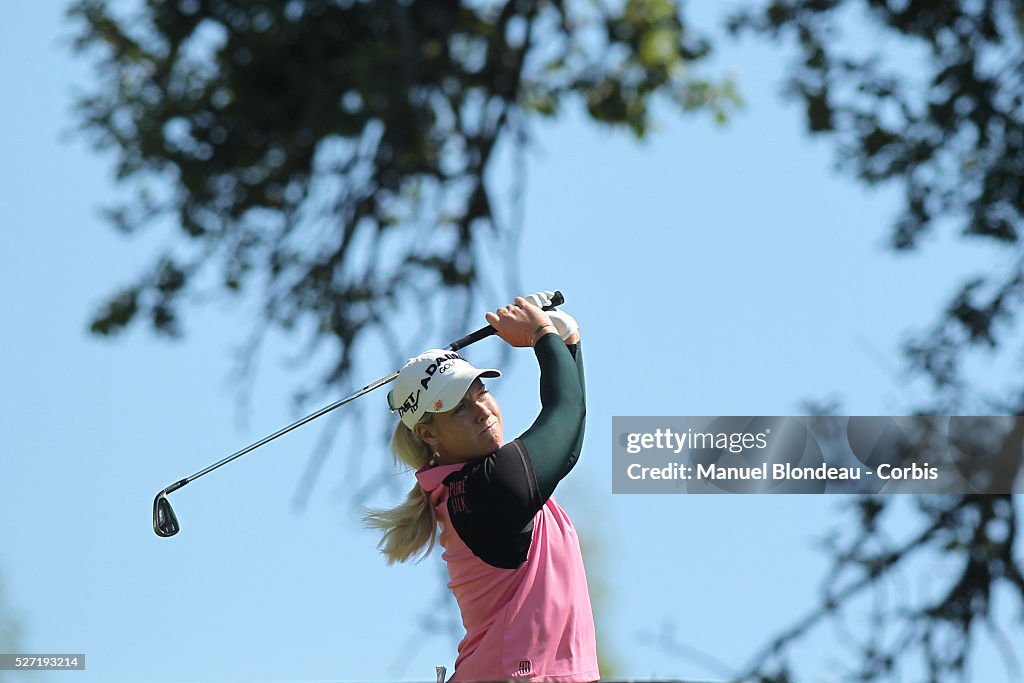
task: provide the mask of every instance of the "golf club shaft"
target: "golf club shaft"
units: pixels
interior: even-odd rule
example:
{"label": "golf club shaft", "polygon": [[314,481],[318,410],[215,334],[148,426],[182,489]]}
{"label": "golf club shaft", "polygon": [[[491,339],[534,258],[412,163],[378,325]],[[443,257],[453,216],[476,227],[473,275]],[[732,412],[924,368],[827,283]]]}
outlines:
{"label": "golf club shaft", "polygon": [[392,381],[398,376],[397,371],[366,386],[354,394],[322,408],[311,414],[306,416],[268,436],[236,452],[198,472],[167,487],[163,492],[171,493],[192,481],[265,444],[363,395]]}
{"label": "golf club shaft", "polygon": [[[257,441],[192,475],[176,482],[163,490],[164,495],[179,489],[194,480],[246,454],[267,443],[368,393],[395,380],[399,373],[396,371],[365,386],[356,393],[330,404]],[[451,350],[458,350],[496,333],[493,327],[488,325],[448,345]],[[543,309],[549,310],[565,302],[562,293],[557,290],[552,297],[552,303]]]}

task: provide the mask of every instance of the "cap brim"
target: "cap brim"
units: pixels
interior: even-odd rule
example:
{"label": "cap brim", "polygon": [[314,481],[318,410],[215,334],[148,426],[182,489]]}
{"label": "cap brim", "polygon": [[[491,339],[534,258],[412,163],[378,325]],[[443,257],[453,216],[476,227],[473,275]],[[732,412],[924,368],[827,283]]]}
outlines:
{"label": "cap brim", "polygon": [[475,380],[481,377],[491,378],[500,377],[502,373],[495,369],[478,369],[474,368],[473,371],[449,381],[435,399],[435,403],[424,407],[424,412],[439,413],[454,409],[463,398]]}

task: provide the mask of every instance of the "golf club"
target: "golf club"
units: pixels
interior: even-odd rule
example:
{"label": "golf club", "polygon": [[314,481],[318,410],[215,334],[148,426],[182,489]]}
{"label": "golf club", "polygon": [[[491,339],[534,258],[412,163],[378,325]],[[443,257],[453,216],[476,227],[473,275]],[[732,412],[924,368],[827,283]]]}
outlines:
{"label": "golf club", "polygon": [[[275,439],[364,395],[395,380],[399,373],[396,371],[364,387],[357,392],[322,408],[313,413],[234,453],[206,468],[169,486],[158,493],[154,501],[153,514],[153,527],[157,536],[166,537],[176,535],[181,528],[167,496],[181,487]],[[448,348],[454,352],[494,334],[496,330],[488,325],[450,344]],[[550,310],[565,302],[560,290],[553,293],[551,303],[543,309]]]}

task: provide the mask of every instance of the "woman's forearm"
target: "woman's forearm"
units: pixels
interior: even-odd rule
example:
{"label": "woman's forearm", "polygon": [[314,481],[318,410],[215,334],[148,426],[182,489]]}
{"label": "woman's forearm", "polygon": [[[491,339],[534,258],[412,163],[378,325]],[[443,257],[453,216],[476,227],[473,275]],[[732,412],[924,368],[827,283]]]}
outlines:
{"label": "woman's forearm", "polygon": [[550,496],[558,482],[572,469],[578,459],[583,437],[585,417],[585,394],[583,382],[582,355],[579,343],[569,347],[556,335],[548,334],[539,339],[534,347],[541,373],[540,388],[542,408],[539,416],[522,437],[536,474],[539,491],[544,501]]}

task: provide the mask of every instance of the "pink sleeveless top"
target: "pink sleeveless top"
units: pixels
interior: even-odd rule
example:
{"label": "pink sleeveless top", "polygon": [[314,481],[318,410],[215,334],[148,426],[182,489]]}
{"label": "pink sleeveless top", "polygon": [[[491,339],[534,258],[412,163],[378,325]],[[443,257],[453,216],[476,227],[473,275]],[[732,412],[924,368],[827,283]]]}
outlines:
{"label": "pink sleeveless top", "polygon": [[452,526],[448,511],[449,490],[442,480],[465,465],[459,464],[422,469],[415,474],[421,486],[431,497],[441,528],[440,541],[450,577],[449,585],[458,603],[466,633],[459,646],[452,682],[509,680],[558,681],[569,683],[588,683],[599,680],[595,629],[578,536],[567,514],[551,497],[534,516],[532,538],[526,561],[513,570],[491,566],[473,554]]}

